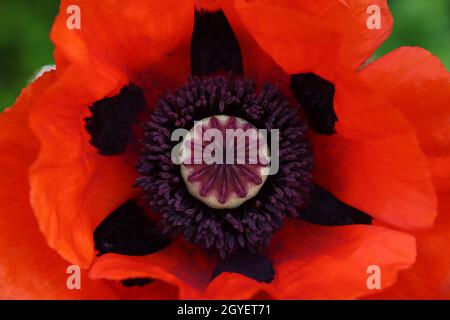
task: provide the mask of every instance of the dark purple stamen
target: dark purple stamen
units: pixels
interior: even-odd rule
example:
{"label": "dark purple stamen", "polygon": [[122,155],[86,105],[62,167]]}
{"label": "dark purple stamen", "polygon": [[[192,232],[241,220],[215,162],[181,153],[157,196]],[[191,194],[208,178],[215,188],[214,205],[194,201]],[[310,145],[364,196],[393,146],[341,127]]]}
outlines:
{"label": "dark purple stamen", "polygon": [[[145,136],[142,142],[144,146],[138,166],[138,170],[141,176],[137,181],[137,185],[143,189],[147,201],[152,211],[161,215],[161,221],[165,231],[182,232],[187,240],[202,245],[205,249],[217,250],[222,257],[235,253],[241,247],[253,252],[259,252],[269,244],[273,233],[281,226],[285,217],[290,216],[298,217],[300,209],[307,204],[311,183],[311,171],[314,164],[309,142],[306,137],[306,124],[298,117],[298,110],[290,106],[286,98],[282,96],[276,87],[265,84],[258,91],[253,81],[231,77],[217,76],[202,78],[192,78],[182,87],[161,97],[144,127]],[[180,166],[173,163],[171,159],[171,150],[178,142],[171,141],[171,134],[174,129],[179,128],[191,129],[195,121],[221,114],[245,119],[255,127],[265,129],[280,129],[280,168],[277,174],[269,177],[256,196],[234,209],[216,209],[210,208],[190,194],[180,174]]]}
{"label": "dark purple stamen", "polygon": [[143,91],[135,85],[131,84],[122,88],[119,95],[109,98],[105,98],[95,103],[90,108],[92,116],[85,119],[85,127],[91,138],[90,143],[97,148],[100,154],[105,155],[114,155],[122,153],[125,149],[131,137],[131,129],[132,125],[136,120],[136,115],[145,108],[145,101]]}
{"label": "dark purple stamen", "polygon": [[334,109],[334,97],[335,89],[332,83],[312,73],[295,74],[291,78],[291,88],[295,94],[299,102],[304,109],[310,126],[318,132],[324,134],[333,134],[335,131],[335,123],[338,119]]}

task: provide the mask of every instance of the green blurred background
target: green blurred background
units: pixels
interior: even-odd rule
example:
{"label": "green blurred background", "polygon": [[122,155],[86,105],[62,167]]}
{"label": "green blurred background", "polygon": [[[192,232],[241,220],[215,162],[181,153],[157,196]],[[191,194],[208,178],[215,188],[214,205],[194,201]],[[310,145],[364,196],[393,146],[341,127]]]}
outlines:
{"label": "green blurred background", "polygon": [[[52,53],[53,48],[48,36],[54,18],[58,12],[59,0],[0,0],[0,111],[13,104],[21,89],[25,87],[34,74],[43,66],[53,63]],[[424,47],[439,57],[449,71],[450,67],[450,0],[388,0],[395,21],[393,33],[389,39],[378,51],[375,56],[380,56],[400,46],[413,45]]]}

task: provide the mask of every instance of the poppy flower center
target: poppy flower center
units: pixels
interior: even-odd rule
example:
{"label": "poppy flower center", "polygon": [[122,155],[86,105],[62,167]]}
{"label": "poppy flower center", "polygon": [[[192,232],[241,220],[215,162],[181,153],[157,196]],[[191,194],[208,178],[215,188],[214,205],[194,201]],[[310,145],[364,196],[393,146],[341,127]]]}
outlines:
{"label": "poppy flower center", "polygon": [[[299,217],[302,209],[308,204],[311,188],[311,171],[313,167],[313,157],[306,133],[307,127],[299,112],[299,107],[292,107],[276,86],[266,83],[257,87],[255,81],[231,75],[225,76],[190,77],[186,84],[160,97],[143,126],[144,136],[142,140],[143,147],[137,167],[140,176],[135,183],[143,190],[145,200],[153,212],[160,214],[163,232],[182,233],[187,240],[219,253],[221,257],[237,254],[242,248],[251,252],[261,252],[268,246],[274,232],[281,227],[286,217]],[[194,162],[196,149],[200,155],[199,163]],[[227,138],[227,130],[231,131]],[[189,164],[185,160],[193,160]]]}
{"label": "poppy flower center", "polygon": [[223,115],[219,115],[203,119],[197,122],[187,135],[180,150],[180,154],[182,158],[181,169],[181,174],[191,195],[198,199],[210,207],[220,209],[235,208],[256,195],[267,178],[268,150],[267,141],[263,134],[247,121],[241,118]]}

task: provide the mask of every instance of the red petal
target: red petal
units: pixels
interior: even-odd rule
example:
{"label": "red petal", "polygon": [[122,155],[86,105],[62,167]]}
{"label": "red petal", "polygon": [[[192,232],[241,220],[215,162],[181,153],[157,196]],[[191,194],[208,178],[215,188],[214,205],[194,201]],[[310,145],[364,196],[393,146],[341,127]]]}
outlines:
{"label": "red petal", "polygon": [[385,288],[395,283],[397,271],[407,268],[413,264],[415,257],[415,245],[414,238],[406,234],[381,227],[357,225],[338,227],[328,227],[313,225],[296,220],[288,223],[277,233],[270,248],[270,254],[276,271],[275,280],[270,284],[259,284],[252,280],[240,275],[225,273],[216,278],[209,286],[205,293],[208,298],[221,299],[247,299],[252,297],[260,291],[265,291],[273,297],[281,299],[351,299],[360,297],[372,292],[367,286],[367,279],[371,274],[366,273],[369,265],[378,265],[381,270],[381,287]]}
{"label": "red petal", "polygon": [[305,13],[300,10],[287,6],[276,5],[271,1],[259,2],[239,0],[233,2],[237,13],[243,24],[263,50],[289,74],[305,72],[313,72],[327,79],[332,79],[338,60],[338,53],[340,42],[340,36],[334,27]]}
{"label": "red petal", "polygon": [[[340,65],[347,69],[355,70],[363,64],[388,37],[392,29],[393,20],[385,0],[359,0],[355,1],[333,0],[285,1],[267,0],[249,3],[249,1],[235,1],[235,6],[247,28],[264,50],[288,73],[313,72],[328,80],[332,80],[336,66]],[[381,29],[369,29],[366,23],[372,13],[368,13],[369,6],[376,6],[380,9]]]}
{"label": "red petal", "polygon": [[420,144],[428,158],[428,163],[438,195],[438,216],[434,228],[430,232],[417,235],[418,253],[417,261],[413,268],[401,273],[398,284],[375,298],[394,299],[402,298],[415,299],[450,299],[450,256],[448,247],[450,243],[450,134],[450,111],[449,107],[450,97],[450,75],[439,61],[428,52],[419,48],[404,47],[396,50],[378,60],[363,70],[362,75],[369,83],[386,97],[410,122],[416,130]]}
{"label": "red petal", "polygon": [[64,258],[83,267],[88,267],[94,255],[93,231],[100,222],[116,208],[137,192],[131,188],[136,176],[134,170],[134,157],[131,153],[114,157],[99,156],[98,152],[89,142],[90,138],[84,128],[84,118],[89,116],[88,106],[105,96],[115,94],[123,84],[123,79],[118,79],[101,90],[96,87],[96,95],[91,94],[89,85],[94,79],[80,77],[72,68],[64,73],[60,73],[54,84],[46,90],[44,94],[33,101],[33,109],[30,115],[30,125],[41,145],[38,157],[30,170],[31,202],[40,226],[51,247],[55,248]]}
{"label": "red petal", "polygon": [[[392,30],[393,24],[393,19],[387,4],[387,0],[357,0],[349,1],[345,0],[341,2],[346,4],[347,10],[343,13],[338,9],[336,5],[328,7],[328,11],[319,11],[321,15],[335,25],[339,26],[342,36],[342,44],[339,56],[341,64],[354,70],[358,69],[362,64],[366,62],[383,42],[388,38]],[[381,20],[380,29],[369,29],[367,26],[367,19],[373,14],[373,10],[368,12],[369,7],[374,6],[380,8],[380,16]]]}
{"label": "red petal", "polygon": [[[105,97],[117,94],[120,88],[131,80],[150,89],[145,93],[152,98],[167,85],[172,84],[187,75],[186,67],[188,63],[187,48],[185,44],[189,40],[193,22],[193,5],[188,2],[179,3],[174,1],[152,2],[135,0],[126,2],[108,1],[79,1],[62,1],[61,10],[52,32],[52,38],[55,43],[58,80],[35,104],[35,109],[30,119],[32,128],[42,145],[38,158],[31,170],[32,201],[40,226],[51,246],[55,248],[67,259],[85,267],[89,265],[94,255],[93,248],[92,232],[102,219],[136,192],[131,187],[136,176],[134,169],[134,156],[101,157],[89,143],[89,138],[84,129],[84,118],[89,115],[88,106]],[[69,15],[65,12],[70,5],[79,5],[81,10],[81,30],[71,30],[67,28],[66,21]],[[144,73],[153,80],[142,76],[137,70]],[[159,81],[154,85],[154,78]]]}
{"label": "red petal", "polygon": [[400,273],[398,281],[394,286],[379,294],[367,297],[371,299],[450,299],[450,214],[450,193],[439,193],[439,214],[434,227],[429,233],[416,234],[417,244],[417,260],[413,267]]}
{"label": "red petal", "polygon": [[209,256],[200,249],[187,243],[183,240],[179,240],[168,247],[156,253],[140,257],[134,257],[115,254],[107,254],[101,257],[93,264],[90,275],[93,279],[102,279],[121,280],[131,278],[140,278],[144,277],[161,280],[167,283],[178,287],[180,299],[195,299],[200,298],[202,292],[209,282],[213,273],[213,270],[217,261],[213,256]]}
{"label": "red petal", "polygon": [[440,61],[422,48],[404,47],[396,50],[372,63],[361,72],[361,76],[376,90],[386,98],[416,129],[420,144],[428,157],[441,157],[450,156],[450,75]]}
{"label": "red petal", "polygon": [[[194,2],[189,0],[181,2],[176,0],[160,1],[133,0],[127,1],[101,0],[65,0],[61,2],[60,13],[53,28],[51,37],[56,47],[55,57],[57,66],[61,68],[68,64],[76,66],[80,72],[87,73],[98,80],[108,74],[118,74],[135,82],[139,85],[147,88],[152,91],[153,96],[170,86],[177,85],[186,78],[190,71],[189,45],[193,27],[193,14]],[[70,15],[66,13],[67,8],[74,5],[79,5],[81,12],[81,30],[70,30],[67,26],[67,20]],[[91,82],[90,86],[96,86],[97,82]]]}
{"label": "red petal", "polygon": [[361,210],[376,218],[396,226],[409,229],[431,227],[436,214],[436,197],[430,174],[426,164],[426,160],[419,146],[414,130],[402,115],[379,96],[377,92],[370,89],[361,79],[349,74],[340,74],[336,81],[335,109],[339,120],[336,126],[337,134],[330,136],[313,136],[314,151],[316,158],[315,180],[344,202]]}
{"label": "red petal", "polygon": [[282,92],[287,96],[290,94],[290,77],[261,47],[252,36],[243,23],[236,9],[231,2],[223,2],[222,8],[239,42],[244,68],[245,76],[256,80],[258,85],[260,85],[268,81],[272,84],[277,85]]}
{"label": "red petal", "polygon": [[69,276],[65,270],[70,264],[62,259],[55,251],[49,248],[44,237],[40,232],[31,208],[29,202],[28,168],[36,157],[38,148],[38,142],[27,127],[28,116],[32,101],[55,81],[54,71],[45,74],[32,85],[23,91],[15,106],[0,115],[0,152],[4,155],[0,161],[0,187],[2,191],[0,195],[0,232],[2,240],[0,244],[0,299],[107,299],[117,297],[105,282],[88,280],[82,271],[81,286],[82,290],[69,290],[66,285],[66,281]]}

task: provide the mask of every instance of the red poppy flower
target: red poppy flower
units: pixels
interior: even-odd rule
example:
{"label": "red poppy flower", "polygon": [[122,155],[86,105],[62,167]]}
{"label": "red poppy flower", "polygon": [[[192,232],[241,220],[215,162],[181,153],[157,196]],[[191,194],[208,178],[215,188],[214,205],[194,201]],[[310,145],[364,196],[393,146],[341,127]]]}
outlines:
{"label": "red poppy flower", "polygon": [[[14,106],[0,115],[1,185],[0,210],[0,297],[5,298],[55,298],[154,299],[177,298],[237,299],[266,297],[290,299],[414,298],[450,298],[449,214],[450,100],[450,75],[436,58],[421,48],[401,48],[366,66],[361,67],[392,30],[392,18],[384,0],[202,1],[103,1],[64,0],[50,36],[55,44],[56,71],[47,72],[24,90]],[[182,178],[179,167],[167,162],[168,132],[179,127],[190,129],[194,121],[221,114],[245,120],[257,127],[280,129],[280,172],[268,178],[258,193],[250,199],[247,190],[241,191],[245,203],[237,208],[215,209],[192,195]],[[203,184],[205,191],[225,190],[223,203],[238,195],[237,188],[252,175],[235,167],[229,177],[221,167],[205,175],[213,184]],[[73,263],[82,267],[82,290],[68,290],[66,267]],[[368,5],[381,7],[381,29],[369,30],[366,25]],[[67,6],[76,5],[81,9],[81,29],[67,29]],[[367,287],[368,267],[374,265],[381,269],[381,293]]]}

